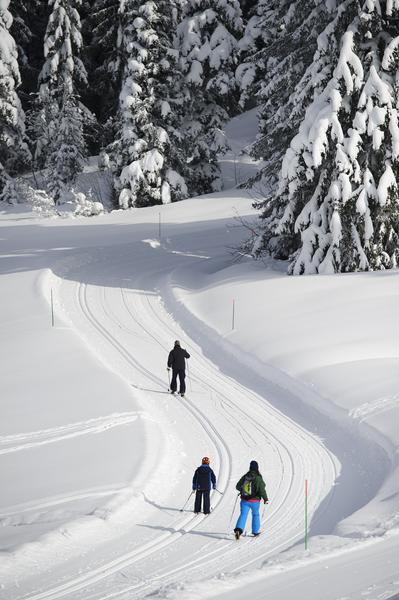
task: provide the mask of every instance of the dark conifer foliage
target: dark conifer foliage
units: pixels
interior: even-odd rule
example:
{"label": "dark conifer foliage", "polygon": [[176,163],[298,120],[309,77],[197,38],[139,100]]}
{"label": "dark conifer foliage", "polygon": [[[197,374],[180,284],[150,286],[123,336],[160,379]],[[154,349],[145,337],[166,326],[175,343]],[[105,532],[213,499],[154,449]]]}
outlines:
{"label": "dark conifer foliage", "polygon": [[12,0],[9,8],[13,18],[13,22],[10,32],[14,38],[17,45],[18,53],[18,59],[21,77],[21,84],[18,92],[25,111],[31,108],[32,100],[32,94],[37,91],[37,83],[39,74],[43,64],[43,41],[46,28],[48,12],[47,2],[40,0]]}
{"label": "dark conifer foliage", "polygon": [[30,154],[25,141],[25,117],[17,91],[20,81],[17,46],[9,30],[12,24],[12,16],[8,9],[9,1],[5,0],[0,4],[0,198],[12,202],[17,201],[15,194],[15,186],[11,177],[25,171],[30,159]]}
{"label": "dark conifer foliage", "polygon": [[120,0],[93,0],[89,11],[84,21],[83,33],[86,41],[86,63],[89,75],[89,92],[91,96],[89,103],[90,107],[96,114],[99,122],[103,124],[116,115],[122,78],[122,65],[119,47],[118,36],[120,29]]}

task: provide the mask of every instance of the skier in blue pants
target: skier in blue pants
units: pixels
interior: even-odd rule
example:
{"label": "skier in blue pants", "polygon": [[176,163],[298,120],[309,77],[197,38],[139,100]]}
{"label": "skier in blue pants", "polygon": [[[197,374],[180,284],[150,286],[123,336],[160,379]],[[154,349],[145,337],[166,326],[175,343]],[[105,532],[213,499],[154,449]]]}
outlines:
{"label": "skier in blue pants", "polygon": [[255,536],[259,534],[260,530],[260,501],[249,501],[241,500],[240,505],[240,515],[236,524],[235,533],[237,529],[241,531],[240,536],[243,530],[244,531],[248,515],[251,510],[252,512],[252,532]]}
{"label": "skier in blue pants", "polygon": [[265,505],[268,501],[268,497],[266,492],[265,483],[259,471],[258,463],[255,461],[251,461],[249,470],[237,483],[236,488],[240,493],[241,498],[240,509],[240,515],[236,524],[234,531],[237,541],[243,532],[249,512],[252,511],[252,533],[255,537],[260,534],[260,502],[262,498]]}

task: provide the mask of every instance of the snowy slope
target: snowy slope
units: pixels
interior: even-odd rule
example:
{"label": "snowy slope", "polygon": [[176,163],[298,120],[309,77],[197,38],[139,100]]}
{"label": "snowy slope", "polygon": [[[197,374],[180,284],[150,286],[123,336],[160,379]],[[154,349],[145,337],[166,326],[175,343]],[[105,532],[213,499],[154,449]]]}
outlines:
{"label": "snowy slope", "polygon": [[[399,584],[398,565],[391,559],[397,552],[398,485],[395,464],[398,428],[395,424],[397,335],[394,323],[396,273],[341,277],[286,278],[277,269],[250,263],[234,265],[228,249],[246,235],[234,217],[254,214],[246,191],[232,190],[163,207],[117,212],[93,219],[39,220],[26,213],[2,214],[0,224],[2,303],[0,353],[5,375],[1,381],[0,471],[8,486],[0,498],[0,597],[6,600],[83,599],[216,596],[273,598],[320,597],[319,581],[328,586],[324,598],[361,598],[376,599],[396,591]],[[255,540],[244,537],[238,544],[230,534],[237,515],[235,483],[253,458],[259,461],[271,500],[264,513],[264,535]],[[193,516],[191,498],[185,511],[180,511],[190,494],[192,473],[203,455],[208,455],[219,480],[212,496],[213,511],[209,517]],[[167,395],[166,357],[176,338],[190,351],[187,400]],[[303,552],[305,479],[309,480],[309,552]],[[246,127],[242,116],[230,126],[232,139],[253,127],[253,113]],[[233,180],[234,163],[225,162],[224,177]],[[55,326],[51,324],[50,296],[54,298]],[[235,301],[235,330],[231,322],[233,297]]]}

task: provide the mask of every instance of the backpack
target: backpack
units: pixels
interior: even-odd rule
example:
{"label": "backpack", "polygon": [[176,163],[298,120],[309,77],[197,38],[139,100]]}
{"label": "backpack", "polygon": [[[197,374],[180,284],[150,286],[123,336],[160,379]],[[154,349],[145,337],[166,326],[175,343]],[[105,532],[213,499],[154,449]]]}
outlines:
{"label": "backpack", "polygon": [[256,494],[256,488],[255,484],[256,474],[252,472],[250,472],[245,475],[243,483],[241,486],[240,494],[243,499],[249,499],[253,498]]}

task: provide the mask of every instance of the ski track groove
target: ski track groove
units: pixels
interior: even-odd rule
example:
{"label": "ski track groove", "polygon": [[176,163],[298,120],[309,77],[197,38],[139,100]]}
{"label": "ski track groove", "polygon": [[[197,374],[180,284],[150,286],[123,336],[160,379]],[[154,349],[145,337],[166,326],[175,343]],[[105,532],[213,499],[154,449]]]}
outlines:
{"label": "ski track groove", "polygon": [[[46,591],[28,595],[29,600],[39,600],[61,598],[73,592],[79,591],[108,577],[157,551],[174,542],[198,524],[198,516],[191,516],[175,524],[175,533],[169,532],[161,535],[147,543],[143,548],[133,550],[102,566],[94,569],[72,580]],[[123,357],[129,363],[137,368],[141,366],[113,335],[104,327],[94,315],[87,301],[87,284],[79,284],[78,300],[82,312],[97,331],[106,338]],[[212,434],[198,417],[192,409],[191,412],[194,417],[201,422],[202,426],[213,441],[220,454],[220,460],[222,465],[222,452],[218,444],[217,431],[207,419],[203,418],[213,432]],[[231,455],[226,445],[225,450],[230,458],[229,463],[231,468]],[[153,377],[154,382],[159,383],[158,379]],[[151,375],[149,371],[145,375]]]}
{"label": "ski track groove", "polygon": [[[182,571],[187,572],[187,569],[202,568],[215,562],[215,560],[225,560],[226,553],[230,553],[232,549],[243,553],[244,544],[242,539],[239,548],[233,541],[226,546],[216,549],[207,555],[206,560],[202,556],[195,560],[177,567],[173,570],[167,569],[165,574],[161,574],[151,579],[151,582],[140,583],[125,587],[121,590],[112,593],[102,597],[102,599],[116,597],[129,592],[137,591],[141,594],[149,592],[154,586],[152,582],[163,582],[164,585],[175,580],[174,576]],[[276,437],[272,434],[267,435],[256,419],[243,410],[240,406],[231,401],[229,397],[219,390],[214,389],[219,385],[219,378],[214,376],[206,370],[207,376],[199,379],[196,375],[194,380],[201,384],[205,387],[215,391],[220,397],[219,402],[223,401],[227,405],[232,408],[242,416],[251,421],[253,425],[269,444],[272,437],[280,459],[282,477],[282,481],[286,480],[285,471],[285,461],[282,457],[279,445],[283,447],[287,455],[291,474],[294,472],[294,464],[292,456],[288,449],[280,439],[278,444]],[[275,534],[282,532],[283,541],[277,548],[275,547],[261,554],[261,558],[266,558],[274,553],[281,548],[287,547],[287,544],[293,543],[298,540],[298,534],[296,530],[290,539],[284,538],[284,532],[286,529],[286,523],[283,515],[290,511],[281,510],[283,506],[287,508],[287,499],[290,495],[293,484],[293,480],[291,476],[289,479],[290,483],[280,500],[279,504],[274,505],[269,515],[269,519],[273,524],[271,531],[275,529]],[[120,291],[123,298],[124,304],[130,316],[136,323],[142,329],[166,352],[169,350],[166,344],[161,343],[158,338],[141,323],[133,313],[126,299],[126,295],[122,287]],[[161,327],[161,331],[167,328],[173,337],[175,331],[170,328],[168,324],[163,321],[153,307],[149,296],[146,294],[145,299],[153,314],[152,318],[156,318],[160,323]],[[295,504],[302,502],[302,495],[298,488],[298,494],[294,496]],[[202,355],[194,351],[195,358],[200,362],[208,362],[203,359]],[[259,562],[259,553],[257,557],[246,563],[245,566],[255,562]],[[243,388],[235,382],[234,388],[238,391],[242,393]],[[238,425],[242,428],[242,420],[232,415]],[[273,521],[274,514],[280,514],[281,518]],[[188,408],[187,404],[191,404],[190,400],[183,401],[179,399]],[[104,301],[106,292],[104,287],[101,293]],[[108,315],[109,311],[107,307],[103,305],[104,312]],[[143,298],[139,295],[139,300],[143,305]],[[156,382],[163,387],[163,381]],[[253,543],[253,540],[249,540],[245,543]],[[155,547],[154,551],[158,551],[160,548]],[[241,563],[239,568],[242,569],[244,565]],[[134,562],[141,560],[137,557]],[[142,315],[142,310],[137,312]],[[194,409],[198,412],[198,406]],[[250,395],[255,396],[252,392]],[[273,410],[281,418],[279,414]],[[301,430],[301,438],[303,433]],[[120,323],[117,323],[120,328]]]}
{"label": "ski track groove", "polygon": [[[168,568],[165,574],[161,574],[151,578],[151,582],[142,582],[127,586],[122,589],[102,597],[102,600],[105,600],[127,594],[129,592],[139,591],[141,598],[143,593],[149,593],[154,587],[154,581],[158,582],[162,581],[164,585],[175,580],[174,576],[182,571],[187,571],[187,569],[202,568],[211,564],[216,560],[224,559],[227,552],[231,553],[231,546],[235,550],[242,549],[245,543],[253,543],[253,540],[241,540],[239,548],[234,540],[229,540],[228,547],[217,548],[212,551],[207,553],[207,558],[204,560],[203,556],[177,567],[172,570]],[[276,552],[276,550],[287,547],[287,541],[294,543],[299,538],[296,532],[289,540],[285,539],[278,547],[274,547],[266,552],[262,554],[262,558],[267,558]],[[291,477],[291,483],[284,496],[278,505],[274,507],[270,514],[270,521],[275,513],[279,513],[281,507],[285,504],[291,490],[293,482]],[[224,402],[241,413],[247,418],[250,416],[238,406],[232,404],[228,397],[221,393],[219,394],[224,397]],[[162,326],[168,328],[173,335],[174,331],[161,319],[151,306],[155,317],[160,321]],[[255,426],[269,442],[266,433],[259,426],[252,416],[250,418]],[[244,564],[241,563],[239,569],[259,561],[259,555],[254,559]],[[166,352],[168,347],[160,343],[158,339],[147,330],[148,333]],[[128,306],[125,299],[126,308],[131,316],[139,326],[140,324]],[[205,385],[205,387],[212,387],[203,379],[195,377],[196,381]],[[293,471],[293,460],[286,447],[288,457],[291,465],[291,474]],[[279,530],[285,530],[284,519],[281,517],[282,525]],[[284,462],[282,459],[279,449],[280,459],[282,466],[282,473],[284,470]],[[87,600],[98,597],[97,595],[90,596],[86,596]],[[197,352],[197,359],[203,358]],[[192,402],[190,400],[186,400],[185,405]],[[236,419],[237,423],[241,426],[241,422]],[[146,298],[150,305],[150,302],[148,295]],[[121,290],[122,296],[124,296],[123,288]],[[273,437],[277,441],[273,435],[268,436]],[[223,402],[222,398],[219,402]]]}
{"label": "ski track groove", "polygon": [[[279,445],[283,446],[290,461],[291,475],[294,471],[294,464],[292,456],[289,452],[288,447],[282,441],[280,437],[278,442],[275,435],[270,432],[266,433],[259,425],[256,419],[242,409],[240,405],[236,404],[228,397],[218,389],[217,394],[223,398],[224,403],[235,409],[240,414],[251,421],[254,426],[265,438],[267,443],[270,444],[270,438],[273,438],[278,453],[280,458],[281,470],[282,475],[281,480],[284,481],[285,477],[285,463],[281,455]],[[292,476],[290,479],[290,486],[286,491],[279,504],[275,505],[269,514],[269,520],[273,522],[273,529],[278,528],[280,522],[282,525],[279,530],[285,530],[286,526],[283,515],[280,519],[273,521],[272,517],[276,514],[284,515],[284,510],[279,510],[283,507],[287,507],[286,501],[289,496],[293,483]],[[241,570],[241,569],[259,561],[259,556],[264,560],[273,554],[278,550],[287,546],[287,541],[293,543],[298,540],[298,535],[296,532],[290,539],[284,539],[283,543],[259,555],[256,558],[240,564],[238,568],[232,571]],[[268,410],[273,413],[280,420],[284,420],[292,422],[302,439],[309,439],[310,435],[302,428],[286,417],[281,415],[274,407],[268,405]],[[174,332],[168,324],[162,320],[159,314],[152,305],[149,295],[146,295],[146,301],[152,312],[152,316],[154,320],[158,320],[163,329],[167,328],[173,337]],[[242,386],[235,381],[224,375],[237,391],[243,393],[245,397],[250,396],[259,404],[259,397],[253,392]],[[212,378],[208,369],[201,369],[201,362],[209,362],[204,359],[203,355],[196,350],[190,348],[190,351],[195,358],[198,365],[198,370],[202,373],[207,373],[207,377]],[[328,456],[330,469],[333,474],[335,480],[336,469],[330,453],[323,449],[324,455]],[[215,391],[215,382],[208,384],[203,377],[198,377],[192,378]],[[303,502],[302,490],[298,487],[298,493],[295,504]],[[238,426],[242,427],[242,420],[237,418],[236,421]],[[178,570],[186,569],[185,565]],[[287,508],[285,512],[291,512]],[[142,297],[140,302],[144,303]],[[206,564],[210,563],[207,559]],[[319,498],[316,503],[318,504]]]}
{"label": "ski track groove", "polygon": [[[257,416],[266,410],[265,405],[261,406],[259,396],[242,386],[236,381],[224,375],[223,380],[245,400],[248,411],[243,410],[233,393],[234,402],[223,391],[219,374],[213,374],[214,366],[195,349],[192,353],[198,363],[197,369],[202,376],[194,375],[193,380],[202,387],[211,391],[211,399],[218,411],[232,427],[238,427],[243,440],[249,448],[248,437],[256,448],[259,443],[250,430],[245,427],[246,439],[240,431],[243,427],[243,417],[273,450],[278,458],[281,477],[276,490],[282,489],[279,502],[271,505],[267,520],[272,523],[268,532],[271,538],[278,542],[244,563],[240,559],[240,566],[232,569],[232,573],[268,557],[298,540],[298,526],[302,519],[302,511],[296,508],[304,499],[299,485],[295,493],[294,463],[300,472],[300,479],[307,471],[299,452],[300,467],[295,462],[289,444],[258,425]],[[166,585],[175,582],[178,573],[214,565],[230,555],[233,559],[240,555],[244,556],[246,545],[255,543],[252,539],[236,541],[227,537],[204,556],[201,548],[201,555],[172,569],[161,572],[149,580],[143,580],[106,595],[106,590],[88,595],[88,588],[173,544],[205,520],[195,515],[171,524],[175,531],[165,533],[148,542],[144,547],[137,548],[62,584],[43,592],[29,595],[29,600],[53,600],[84,590],[84,599],[94,598],[109,599],[131,592],[138,592],[140,598],[160,584]],[[78,282],[76,290],[77,304],[84,316],[91,325],[117,352],[128,364],[161,389],[166,387],[164,382],[136,360],[132,354],[100,320],[94,313],[88,300],[89,285]],[[218,430],[191,399],[176,398],[200,425],[216,447],[219,457],[221,473],[226,462],[229,476],[232,471],[232,455],[226,442],[220,438]],[[146,310],[151,312],[151,323],[158,321],[160,326],[157,332],[165,337],[165,329],[174,336],[175,332],[155,310],[151,300],[159,297],[152,294],[135,294],[133,299],[141,304],[143,311],[136,311],[141,317]],[[114,288],[101,287],[99,297],[105,315],[114,325],[126,333],[138,337],[138,333],[119,321],[109,308],[107,293]],[[162,343],[132,311],[124,288],[119,288],[123,305],[140,330],[157,343],[164,351],[168,351],[167,342]],[[292,431],[288,426],[290,420],[268,404],[267,412],[288,431],[288,440]],[[328,457],[330,466],[329,472],[335,474],[335,465],[329,453],[319,444],[319,448],[313,451],[321,463],[320,454]],[[309,446],[310,435],[294,423],[296,435]],[[293,532],[288,538],[285,534],[287,530],[287,514],[297,515],[297,519],[288,521]],[[229,502],[226,496],[219,496],[214,504],[214,508]],[[145,310],[143,295],[148,306]],[[313,502],[317,507],[320,498]],[[225,476],[228,482],[232,478]],[[95,290],[98,286],[90,286]]]}
{"label": "ski track groove", "polygon": [[[254,400],[256,404],[259,404],[259,396],[254,392],[249,389],[242,386],[235,380],[227,376],[225,376],[229,381],[230,385],[238,392],[244,391],[246,396],[250,396]],[[168,328],[173,333],[169,325],[162,321],[158,313],[151,304],[150,297],[146,295],[146,300],[152,311],[154,320],[155,319],[159,320],[163,326]],[[286,421],[291,423],[298,432],[302,431],[302,438],[309,437],[308,432],[289,418],[284,415],[283,418]],[[233,405],[241,414],[241,415],[251,419],[254,425],[259,429],[259,424],[238,405]],[[329,461],[331,472],[336,475],[336,466],[329,452],[324,451]],[[269,405],[268,410],[276,415],[280,420],[281,418],[280,414],[273,406]],[[202,354],[194,349],[197,362],[204,360]],[[225,398],[225,402],[231,406],[233,406],[230,399],[223,393],[219,394]],[[333,501],[333,494],[331,494],[328,503],[324,508],[324,513]],[[265,434],[264,433],[267,443],[271,436],[277,441],[276,437],[271,433]],[[242,421],[238,419],[237,420],[238,425],[242,428]],[[282,463],[283,467],[283,476],[284,474],[284,463]],[[201,379],[197,379],[197,381],[201,381]],[[325,475],[324,470],[322,475]],[[322,517],[319,514],[319,519]]]}
{"label": "ski track groove", "polygon": [[[62,426],[12,435],[0,436],[0,455],[21,451],[48,444],[54,443],[84,435],[101,433],[109,429],[119,426],[132,423],[141,415],[137,413],[117,413],[106,416],[93,418],[86,421],[74,423]],[[11,446],[8,444],[18,444]]]}
{"label": "ski track groove", "polygon": [[[124,594],[128,591],[140,589],[140,593],[148,590],[153,587],[152,582],[157,580],[168,578],[171,574],[175,574],[183,570],[187,572],[187,567],[196,563],[198,567],[202,567],[214,561],[214,558],[209,559],[210,554],[217,554],[216,558],[220,560],[228,550],[230,553],[230,549],[222,549],[222,552],[218,549],[207,555],[207,560],[200,558],[177,568],[173,570],[168,569],[166,575],[161,575],[153,578],[151,583],[147,585],[137,584],[128,587],[121,591],[116,592],[103,598],[109,598],[118,596]],[[244,411],[238,406],[233,404],[227,396],[218,390],[218,394],[224,398],[219,401],[224,402],[232,408],[234,408],[248,419],[248,416],[257,430],[265,437],[266,441],[270,444],[269,437],[273,437],[276,443],[277,450],[278,446],[275,436],[271,434],[267,435],[254,418]],[[286,491],[279,504],[274,507],[270,514],[270,521],[275,513],[279,513],[281,507],[286,504],[286,500],[290,493],[292,485],[292,480],[291,485]],[[173,337],[174,332],[160,317],[151,305],[149,296],[147,294],[146,299],[153,313],[153,318],[155,317],[160,323],[163,329],[168,328]],[[126,300],[123,289],[121,287],[121,293],[124,298],[125,305],[131,317],[140,325],[139,323],[130,309]],[[195,377],[196,381],[201,383],[210,388],[215,390],[215,382],[211,386],[203,379]],[[150,332],[145,328],[151,337],[157,341],[166,352],[167,350],[167,346],[163,344]],[[291,474],[293,471],[293,462],[292,457],[289,453],[287,448],[286,448],[290,463],[291,469]],[[269,556],[275,552],[277,548],[273,548],[262,555],[265,557]],[[296,532],[289,541],[293,542],[298,539],[298,535]],[[282,471],[284,474],[284,462],[279,451],[280,457],[280,461],[282,465]],[[195,351],[197,360],[203,360],[201,355]],[[247,562],[246,564],[259,561],[259,555],[257,558]],[[283,543],[278,547],[286,547],[287,543],[286,538]],[[242,421],[235,420],[241,427],[242,425]],[[302,501],[302,495],[298,496],[298,501]],[[281,530],[284,526],[284,521],[281,517],[282,525]],[[331,466],[335,469],[332,460],[330,459]],[[278,525],[279,521],[277,521],[274,526]],[[251,393],[252,397],[256,394]],[[139,311],[141,315],[143,311]],[[285,480],[283,476],[281,480]],[[140,302],[143,302],[142,298]],[[190,400],[185,402],[191,402]],[[195,410],[198,410],[197,406]]]}
{"label": "ski track groove", "polygon": [[[146,547],[134,550],[121,556],[114,560],[75,579],[47,591],[28,596],[30,600],[42,600],[52,598],[60,598],[73,592],[79,591],[86,587],[96,583],[128,566],[175,542],[182,536],[205,519],[204,516],[200,522],[197,516],[191,516],[173,525],[177,531],[165,533],[148,543]],[[87,300],[87,284],[80,284],[78,297],[80,308],[90,322],[125,359],[130,364],[143,372],[147,377],[152,374],[140,365],[129,352],[100,322],[93,313]],[[221,466],[223,462],[223,454],[228,456],[229,473],[231,471],[231,454],[227,446],[220,437],[215,427],[201,411],[194,411],[192,406],[189,410],[195,419],[199,421],[204,430],[212,440],[218,452]],[[154,382],[160,384],[160,380],[151,376]],[[142,327],[149,336],[154,337],[149,331]],[[181,398],[180,402],[187,408],[186,403]],[[109,313],[103,303],[104,313]],[[135,319],[136,323],[140,326],[142,325]],[[218,504],[220,500],[213,505]]]}

